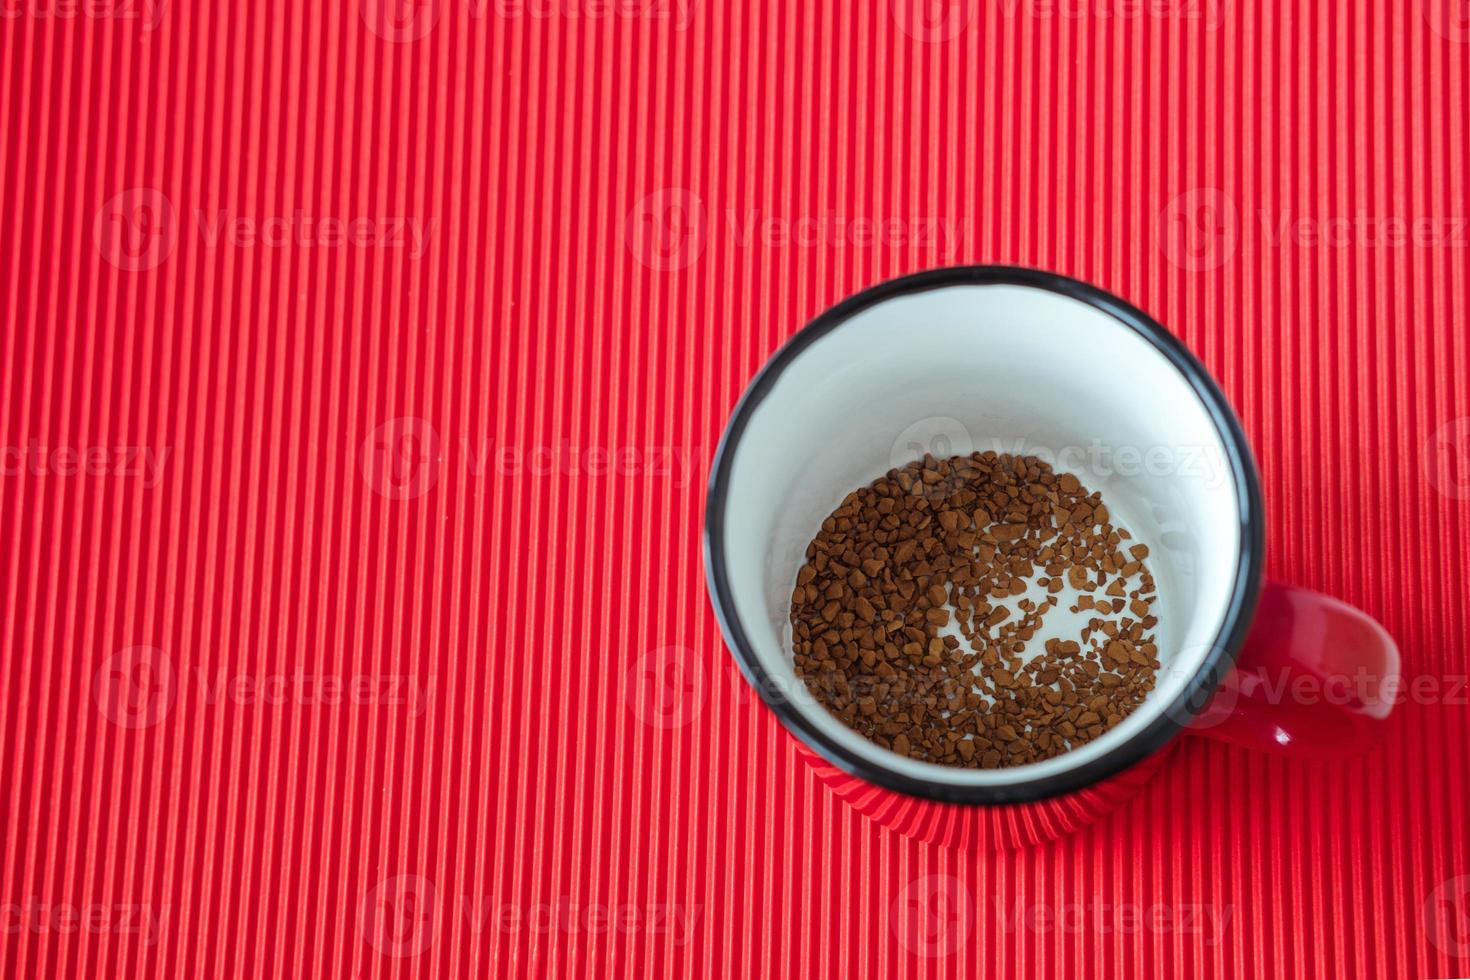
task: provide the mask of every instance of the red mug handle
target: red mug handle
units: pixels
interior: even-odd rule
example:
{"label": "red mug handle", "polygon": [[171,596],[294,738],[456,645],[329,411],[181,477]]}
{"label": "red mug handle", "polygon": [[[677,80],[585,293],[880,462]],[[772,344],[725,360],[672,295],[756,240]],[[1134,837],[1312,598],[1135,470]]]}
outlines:
{"label": "red mug handle", "polygon": [[1367,614],[1335,598],[1300,587],[1267,582],[1245,641],[1234,664],[1200,712],[1186,725],[1189,730],[1238,745],[1305,757],[1342,755],[1362,751],[1381,739],[1381,730],[1396,699],[1400,684],[1400,654],[1388,632]]}

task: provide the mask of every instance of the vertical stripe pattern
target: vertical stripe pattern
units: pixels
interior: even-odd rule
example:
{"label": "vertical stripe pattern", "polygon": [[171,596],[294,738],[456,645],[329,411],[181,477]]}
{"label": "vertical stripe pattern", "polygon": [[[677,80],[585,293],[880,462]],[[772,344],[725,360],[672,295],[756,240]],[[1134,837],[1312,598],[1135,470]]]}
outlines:
{"label": "vertical stripe pattern", "polygon": [[[0,976],[27,977],[614,975],[793,976],[1127,975],[1452,976],[1470,974],[1470,642],[1469,19],[1454,0],[884,0],[873,4],[620,0],[350,0],[346,3],[14,0],[0,14]],[[1200,355],[1237,407],[1260,460],[1269,513],[1268,572],[1361,605],[1399,638],[1411,682],[1381,750],[1343,763],[1308,764],[1187,740],[1142,793],[1106,821],[1046,846],[993,854],[944,850],[878,829],[828,793],[732,665],[705,596],[700,544],[704,483],[725,418],[763,359],[814,314],[866,284],[962,261],[1035,265],[1093,282],[1148,310]]]}

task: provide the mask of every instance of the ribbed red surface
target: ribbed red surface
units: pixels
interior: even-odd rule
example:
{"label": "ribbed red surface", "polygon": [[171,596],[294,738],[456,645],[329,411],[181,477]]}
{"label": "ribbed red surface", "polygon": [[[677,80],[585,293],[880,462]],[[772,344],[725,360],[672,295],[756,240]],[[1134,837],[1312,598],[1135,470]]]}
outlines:
{"label": "ribbed red surface", "polygon": [[[1470,669],[1470,242],[1467,164],[1470,29],[1463,3],[1182,0],[726,4],[705,0],[368,0],[343,4],[14,0],[0,18],[4,137],[0,163],[0,542],[0,974],[6,977],[435,976],[534,973],[652,976],[1267,975],[1443,977],[1470,973],[1470,709],[1461,680]],[[762,360],[813,313],[865,284],[922,267],[973,260],[1042,266],[1095,282],[1152,312],[1202,356],[1238,407],[1261,461],[1270,514],[1268,571],[1361,604],[1399,637],[1409,674],[1442,686],[1402,706],[1383,750],[1358,762],[1312,767],[1190,741],[1118,815],[1056,844],[1005,855],[944,851],[878,830],[830,796],[731,666],[705,597],[698,539],[709,459],[730,408]],[[63,449],[102,451],[70,467]]]}

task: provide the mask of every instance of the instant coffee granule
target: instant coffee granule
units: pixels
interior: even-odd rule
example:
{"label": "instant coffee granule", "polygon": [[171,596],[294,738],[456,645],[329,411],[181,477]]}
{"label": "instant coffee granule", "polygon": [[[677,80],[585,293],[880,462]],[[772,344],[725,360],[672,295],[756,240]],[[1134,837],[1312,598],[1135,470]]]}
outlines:
{"label": "instant coffee granule", "polygon": [[[1122,721],[1153,689],[1158,662],[1154,634],[1155,583],[1145,563],[1149,549],[1113,523],[1100,495],[1036,457],[985,452],[942,460],[927,455],[853,492],[825,519],[798,572],[791,612],[796,672],[819,701],[854,730],[885,747],[916,760],[973,768],[998,768],[1048,759],[1091,741]],[[1077,639],[1049,638],[1038,651],[1027,648],[1065,588],[1078,595],[1068,610],[1089,615]],[[1024,597],[1033,581],[1045,594],[1040,600]]]}

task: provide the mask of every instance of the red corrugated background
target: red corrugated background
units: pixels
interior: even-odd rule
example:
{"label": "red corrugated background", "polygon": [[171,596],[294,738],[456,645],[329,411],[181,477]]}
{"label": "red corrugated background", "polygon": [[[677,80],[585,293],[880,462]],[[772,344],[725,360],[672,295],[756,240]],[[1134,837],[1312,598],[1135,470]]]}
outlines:
{"label": "red corrugated background", "polygon": [[[718,3],[713,0],[363,0],[359,3],[7,0],[0,11],[0,434],[6,455],[0,485],[0,974],[6,977],[426,976],[532,973],[652,976],[1265,975],[1470,975],[1470,708],[1456,680],[1470,671],[1470,371],[1467,167],[1470,19],[1462,1],[1070,0]],[[1149,310],[1201,355],[1238,408],[1261,461],[1269,511],[1269,572],[1341,596],[1379,616],[1401,642],[1409,674],[1440,687],[1400,708],[1382,751],[1353,762],[1309,766],[1191,740],[1134,804],[1070,840],[1011,855],[934,850],[873,827],[829,796],[731,666],[706,600],[699,540],[709,459],[729,410],[764,357],[818,310],[875,280],[941,263],[1033,264],[1090,280]]]}

